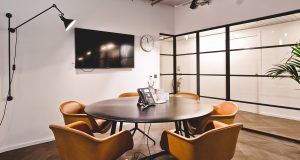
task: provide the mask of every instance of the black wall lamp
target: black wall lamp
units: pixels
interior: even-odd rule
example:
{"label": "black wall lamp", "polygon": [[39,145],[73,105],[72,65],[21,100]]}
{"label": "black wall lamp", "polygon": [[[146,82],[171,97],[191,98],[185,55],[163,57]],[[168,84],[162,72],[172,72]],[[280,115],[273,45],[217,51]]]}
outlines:
{"label": "black wall lamp", "polygon": [[9,68],[8,66],[9,72],[9,88],[7,97],[7,101],[9,101],[13,100],[13,98],[11,92],[11,87],[13,76],[11,72],[12,71],[14,72],[16,68],[16,66],[14,63],[11,67],[11,33],[15,33],[18,28],[29,22],[39,16],[51,9],[54,8],[60,13],[59,16],[62,21],[63,21],[66,31],[67,31],[75,24],[76,20],[71,19],[67,19],[64,17],[64,13],[54,4],[52,6],[43,11],[31,18],[14,28],[11,27],[11,22],[12,14],[10,13],[6,13],[6,17],[8,18],[8,62]]}

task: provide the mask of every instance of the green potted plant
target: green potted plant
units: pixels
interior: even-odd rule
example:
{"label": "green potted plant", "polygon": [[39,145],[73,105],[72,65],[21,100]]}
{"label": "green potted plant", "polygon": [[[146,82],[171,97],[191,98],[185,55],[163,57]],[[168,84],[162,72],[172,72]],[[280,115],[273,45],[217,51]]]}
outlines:
{"label": "green potted plant", "polygon": [[287,59],[285,63],[282,64],[278,64],[274,65],[275,67],[270,69],[266,74],[267,75],[273,78],[290,78],[294,80],[299,84],[300,84],[300,42],[299,42],[292,47],[292,51],[291,56]]}

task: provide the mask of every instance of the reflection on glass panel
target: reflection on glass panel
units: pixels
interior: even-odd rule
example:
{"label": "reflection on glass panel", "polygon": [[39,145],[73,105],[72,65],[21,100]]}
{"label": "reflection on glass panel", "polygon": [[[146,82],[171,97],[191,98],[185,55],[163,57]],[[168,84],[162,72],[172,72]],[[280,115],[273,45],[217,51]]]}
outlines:
{"label": "reflection on glass panel", "polygon": [[261,67],[262,73],[260,74],[265,74],[270,68],[274,67],[274,64],[279,64],[285,62],[291,55],[291,51],[292,51],[291,47],[282,47],[278,48],[274,48],[266,49],[262,49],[262,53],[261,62],[262,62]]}
{"label": "reflection on glass panel", "polygon": [[242,30],[240,31],[230,32],[230,49],[234,49],[245,48],[257,47],[261,46],[261,41],[260,43],[261,38],[261,34],[259,30],[256,28],[254,29]]}
{"label": "reflection on glass panel", "polygon": [[225,98],[226,90],[226,86],[225,82],[226,78],[223,76],[201,76],[200,79],[200,97],[201,95],[205,96],[221,98]]}
{"label": "reflection on glass panel", "polygon": [[238,100],[253,102],[258,102],[258,90],[259,78],[257,77],[231,77],[231,99]]}
{"label": "reflection on glass panel", "polygon": [[251,50],[235,51],[231,51],[230,54],[230,69],[231,74],[235,74],[252,75],[258,74],[261,72],[260,69],[261,50],[257,50]]}
{"label": "reflection on glass panel", "polygon": [[186,92],[197,93],[197,91],[196,76],[189,75],[187,76],[181,75],[177,75],[177,91],[180,92]]}
{"label": "reflection on glass panel", "polygon": [[[244,112],[242,111],[246,112],[255,113],[260,113],[259,110],[259,105],[247,104],[245,103],[233,102],[236,103],[239,107],[240,112]],[[239,120],[237,117],[236,122],[244,122],[242,121],[237,121]]]}
{"label": "reflection on glass panel", "polygon": [[160,36],[160,54],[168,54],[173,55],[173,38],[171,37],[164,36]]}
{"label": "reflection on glass panel", "polygon": [[216,29],[203,32],[200,32],[200,52],[215,51],[221,50],[225,50],[225,40],[226,42],[225,35],[225,28],[220,28],[222,29]]}
{"label": "reflection on glass panel", "polygon": [[300,20],[296,21],[285,23],[269,26],[264,27],[261,29],[262,35],[262,46],[278,45],[289,44],[293,44],[299,41],[300,37],[300,30],[299,32],[300,24]]}
{"label": "reflection on glass panel", "polygon": [[176,37],[176,42],[177,54],[178,54],[195,53],[196,51],[196,34],[191,34],[187,35]]}
{"label": "reflection on glass panel", "polygon": [[215,106],[221,104],[223,101],[224,103],[224,100],[220,100],[205,98],[201,97],[201,94],[200,96],[200,101],[207,104],[211,104],[211,106]]}
{"label": "reflection on glass panel", "polygon": [[200,73],[203,74],[225,74],[226,69],[225,62],[226,64],[225,56],[225,52],[216,52],[218,53],[200,54]]}
{"label": "reflection on glass panel", "polygon": [[258,105],[254,105],[241,103],[237,103],[240,109],[240,110],[238,114],[235,119],[235,122],[239,123],[243,123],[243,127],[258,130],[265,132],[289,137],[297,139],[300,139],[300,127],[290,127],[293,126],[299,126],[300,121],[299,123],[300,118],[299,117],[300,111],[290,110],[283,109]]}
{"label": "reflection on glass panel", "polygon": [[164,91],[169,93],[173,93],[173,76],[169,76],[168,74],[168,76],[164,75],[165,76],[160,76],[160,88],[164,90]]}
{"label": "reflection on glass panel", "polygon": [[197,60],[196,58],[196,54],[192,54],[194,55],[189,55],[177,56],[177,74],[181,73],[182,74],[196,74],[197,65],[196,64]]}
{"label": "reflection on glass panel", "polygon": [[262,103],[278,105],[295,107],[299,106],[300,100],[299,88],[300,88],[298,84],[289,79],[275,79],[264,77],[231,77],[231,98],[235,100],[241,100],[245,101]]}
{"label": "reflection on glass panel", "polygon": [[300,105],[300,90],[296,89],[300,89],[300,85],[290,79],[280,79],[264,78],[260,78],[259,83],[258,90],[259,88],[258,97],[258,102],[263,103],[278,105],[296,107],[300,108],[299,103]]}
{"label": "reflection on glass panel", "polygon": [[167,56],[161,55],[160,58],[160,73],[163,74],[172,74],[173,72],[173,56]]}
{"label": "reflection on glass panel", "polygon": [[230,35],[231,49],[244,48],[256,47],[267,46],[280,45],[289,44],[293,44],[299,41],[300,37],[300,30],[299,32],[300,24],[300,14],[291,15],[285,16],[264,20],[243,24],[230,27]]}

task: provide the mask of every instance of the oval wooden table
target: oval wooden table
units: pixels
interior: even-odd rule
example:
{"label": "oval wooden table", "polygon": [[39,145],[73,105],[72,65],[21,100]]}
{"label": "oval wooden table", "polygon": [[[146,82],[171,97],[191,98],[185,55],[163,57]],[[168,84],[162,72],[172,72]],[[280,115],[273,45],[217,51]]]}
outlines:
{"label": "oval wooden table", "polygon": [[[174,97],[170,97],[169,101],[161,104],[157,104],[144,110],[137,106],[138,97],[128,97],[124,98],[109,99],[97,102],[86,106],[85,111],[90,118],[97,118],[111,121],[112,125],[111,134],[114,134],[116,130],[116,123],[119,122],[142,123],[155,123],[174,122],[177,124],[176,122],[183,122],[185,136],[189,137],[188,127],[187,124],[187,120],[201,117],[205,116],[211,113],[213,109],[212,105],[189,99],[185,98]],[[179,126],[175,125],[177,133],[179,129]]]}

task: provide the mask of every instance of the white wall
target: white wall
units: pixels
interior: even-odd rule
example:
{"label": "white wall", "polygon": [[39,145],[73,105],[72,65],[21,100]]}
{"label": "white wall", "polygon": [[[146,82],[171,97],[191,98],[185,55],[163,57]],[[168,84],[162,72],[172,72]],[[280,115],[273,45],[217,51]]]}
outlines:
{"label": "white wall", "polygon": [[[29,0],[25,1],[11,0],[0,0],[0,9],[1,13],[0,26],[0,64],[1,114],[4,107],[4,101],[7,91],[7,20],[5,16],[6,11],[13,13],[12,26],[16,26],[54,3],[65,13],[66,18],[72,18],[78,20],[75,27],[130,34],[135,35],[135,69],[111,69],[95,70],[92,72],[83,72],[74,68],[75,55],[74,50],[74,31],[65,32],[63,24],[58,17],[58,12],[54,9],[25,25],[19,29],[19,35],[17,65],[17,69],[12,92],[15,100],[9,103],[8,108],[4,122],[0,129],[0,152],[45,141],[51,140],[53,136],[48,126],[52,123],[63,123],[63,119],[58,109],[59,104],[68,100],[76,100],[86,104],[108,98],[113,98],[122,92],[135,90],[146,85],[149,74],[159,74],[159,46],[158,37],[160,32],[174,34],[174,22],[173,8],[168,6],[158,5],[154,7],[141,1],[119,0],[91,0],[87,1],[77,0],[51,0]],[[146,53],[141,50],[139,46],[139,37],[144,34],[150,34],[154,36],[157,41],[155,45],[155,49],[150,53]]]}
{"label": "white wall", "polygon": [[178,34],[197,30],[212,27],[241,21],[279,13],[288,11],[293,10],[299,9],[300,4],[300,0],[213,0],[212,4],[208,6],[200,6],[195,10],[191,10],[188,5],[180,7],[175,8],[175,33]]}

